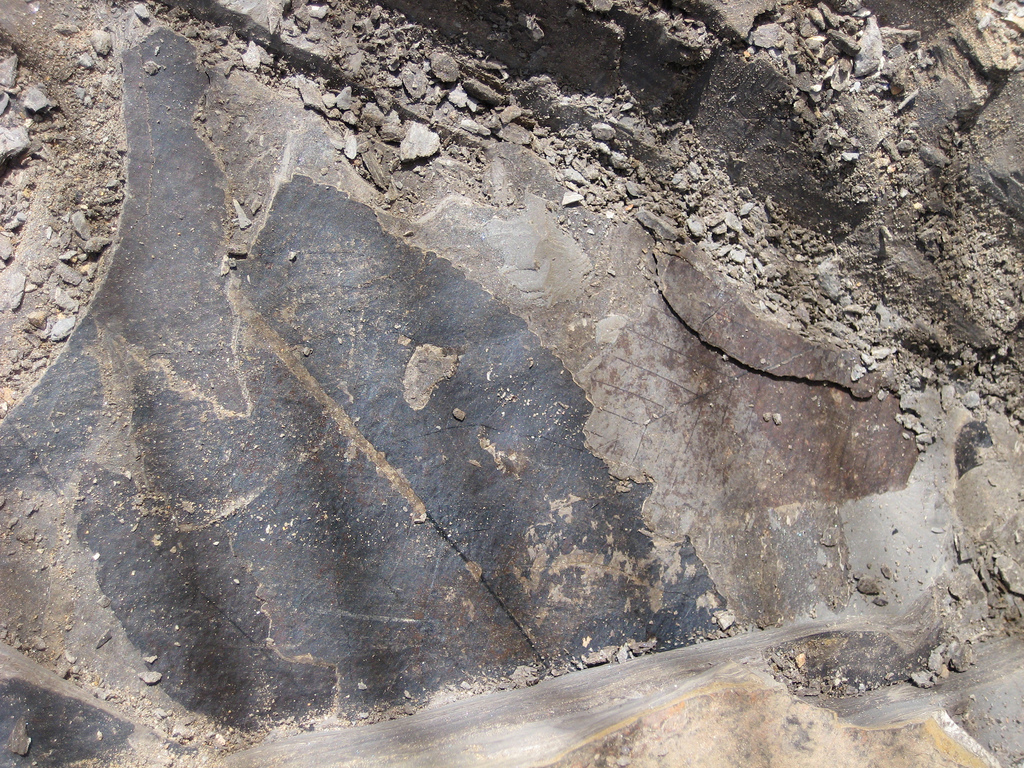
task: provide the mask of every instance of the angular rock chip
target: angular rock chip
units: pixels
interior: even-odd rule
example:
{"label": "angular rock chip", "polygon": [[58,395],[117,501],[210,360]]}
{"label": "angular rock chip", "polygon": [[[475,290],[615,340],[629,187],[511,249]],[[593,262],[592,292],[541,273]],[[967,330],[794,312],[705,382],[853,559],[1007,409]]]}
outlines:
{"label": "angular rock chip", "polygon": [[410,122],[406,134],[402,140],[399,149],[400,158],[403,162],[407,162],[431,157],[440,150],[440,137],[420,122]]}

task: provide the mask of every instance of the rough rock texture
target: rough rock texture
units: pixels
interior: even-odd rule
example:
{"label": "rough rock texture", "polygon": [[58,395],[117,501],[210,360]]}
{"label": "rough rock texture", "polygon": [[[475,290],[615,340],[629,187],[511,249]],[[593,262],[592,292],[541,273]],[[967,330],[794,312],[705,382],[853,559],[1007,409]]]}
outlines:
{"label": "rough rock texture", "polygon": [[[0,131],[17,141],[0,172],[0,638],[13,666],[0,698],[5,756],[96,765],[203,765],[288,756],[322,765],[346,743],[380,764],[398,736],[407,757],[469,755],[487,739],[568,763],[661,763],[713,738],[731,763],[757,743],[762,764],[839,749],[851,762],[965,764],[1020,761],[1018,639],[1024,606],[1016,450],[1024,407],[1020,329],[1022,264],[1018,102],[1024,10],[1018,3],[827,4],[522,0],[488,8],[427,2],[245,3],[187,0],[173,6],[0,2]],[[397,720],[429,704],[517,687],[493,709],[466,703]],[[37,668],[51,671],[59,716],[42,717]],[[664,650],[678,648],[698,665],[660,675]],[[741,653],[747,673],[699,670]],[[694,703],[736,727],[694,720]],[[932,710],[945,706],[978,744]],[[540,724],[563,712],[558,734]],[[449,714],[469,730],[445,731]],[[49,735],[66,725],[68,745]]]}

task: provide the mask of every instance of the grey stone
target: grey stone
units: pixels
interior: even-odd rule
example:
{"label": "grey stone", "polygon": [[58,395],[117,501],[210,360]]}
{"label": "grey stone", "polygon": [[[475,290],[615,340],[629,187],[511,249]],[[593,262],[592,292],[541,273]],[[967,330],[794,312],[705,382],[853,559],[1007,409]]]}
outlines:
{"label": "grey stone", "polygon": [[16,311],[21,305],[26,285],[26,276],[20,269],[12,268],[0,274],[0,311]]}
{"label": "grey stone", "polygon": [[778,0],[672,0],[672,5],[695,13],[701,20],[706,22],[714,31],[723,33],[737,40],[746,40],[756,18],[775,9]]}
{"label": "grey stone", "polygon": [[143,672],[138,673],[138,677],[142,682],[148,686],[152,686],[158,684],[162,679],[162,673],[152,670],[148,670]]}
{"label": "grey stone", "polygon": [[112,50],[112,37],[110,33],[104,30],[95,30],[90,35],[90,43],[97,55],[104,57],[108,56]]}
{"label": "grey stone", "polygon": [[86,214],[80,210],[76,210],[70,217],[72,226],[77,234],[84,240],[88,240],[92,235],[91,227],[88,221]]}
{"label": "grey stone", "polygon": [[769,48],[784,49],[793,45],[793,37],[779,24],[772,23],[763,25],[753,30],[750,35],[750,41],[752,45],[761,48]]}
{"label": "grey stone", "polygon": [[49,333],[49,339],[56,342],[63,341],[69,337],[75,326],[76,321],[74,317],[65,317],[55,322]]}
{"label": "grey stone", "polygon": [[865,576],[858,581],[856,590],[862,594],[872,596],[881,594],[882,590],[882,585],[875,577]]}
{"label": "grey stone", "polygon": [[150,12],[146,5],[142,3],[136,3],[133,7],[133,12],[138,19],[144,22],[148,22],[151,18]]}
{"label": "grey stone", "polygon": [[237,224],[240,230],[245,230],[253,223],[238,200],[234,200],[232,201],[236,216]]}
{"label": "grey stone", "polygon": [[921,159],[926,165],[936,168],[945,168],[951,164],[950,158],[941,150],[933,145],[925,144],[919,148],[919,155]]}
{"label": "grey stone", "polygon": [[431,157],[440,150],[440,137],[421,123],[413,122],[409,124],[407,133],[399,148],[400,159],[405,162]]}
{"label": "grey stone", "polygon": [[400,78],[410,98],[416,101],[421,100],[426,94],[429,85],[426,74],[421,67],[407,64],[401,71]]}
{"label": "grey stone", "polygon": [[391,111],[380,128],[380,136],[385,141],[395,143],[401,142],[405,137],[406,133],[406,129],[397,113],[396,111]]}
{"label": "grey stone", "polygon": [[81,284],[84,278],[82,274],[67,264],[63,263],[58,263],[54,270],[60,279],[68,285],[77,286]]}
{"label": "grey stone", "polygon": [[0,60],[0,87],[5,88],[13,88],[16,82],[18,62],[18,58],[15,54]]}
{"label": "grey stone", "polygon": [[54,106],[45,91],[39,86],[33,86],[25,91],[22,97],[22,102],[26,110],[30,113],[40,114],[49,110]]}
{"label": "grey stone", "polygon": [[448,84],[456,82],[461,75],[460,69],[456,60],[448,54],[443,52],[436,52],[430,58],[430,68],[432,73],[440,82]]}
{"label": "grey stone", "polygon": [[671,223],[656,215],[646,209],[640,208],[635,215],[638,222],[661,240],[670,241],[678,238],[678,231]]}
{"label": "grey stone", "polygon": [[963,403],[965,407],[972,410],[981,406],[981,399],[978,392],[973,390],[966,393],[963,398]]}
{"label": "grey stone", "polygon": [[849,56],[856,56],[860,54],[861,46],[856,40],[838,29],[833,29],[828,32],[828,38],[845,54]]}
{"label": "grey stone", "polygon": [[462,85],[466,93],[473,98],[483,103],[493,106],[502,106],[505,102],[505,97],[497,91],[489,86],[475,79],[468,79]]}
{"label": "grey stone", "polygon": [[262,56],[259,46],[253,41],[249,41],[246,51],[242,55],[242,64],[249,72],[257,72],[262,61]]}
{"label": "grey stone", "polygon": [[92,237],[84,244],[83,249],[87,254],[94,255],[101,253],[103,250],[111,244],[111,240],[109,238],[101,237]]}
{"label": "grey stone", "polygon": [[352,94],[352,90],[351,86],[346,86],[336,95],[336,106],[339,110],[346,111],[352,108],[353,104]]}
{"label": "grey stone", "polygon": [[583,201],[583,195],[575,192],[566,192],[563,196],[560,204],[564,207],[572,206]]}
{"label": "grey stone", "polygon": [[919,688],[925,689],[934,687],[934,681],[931,674],[929,672],[921,671],[920,672],[916,672],[911,675],[911,681],[913,685]]}
{"label": "grey stone", "polygon": [[54,292],[53,301],[59,308],[67,312],[77,312],[79,308],[79,303],[69,295],[66,291],[59,287],[57,287]]}
{"label": "grey stone", "polygon": [[525,146],[532,144],[533,137],[532,133],[516,123],[511,123],[501,128],[498,135],[501,140]]}
{"label": "grey stone", "polygon": [[304,106],[321,111],[323,110],[322,92],[316,84],[303,77],[298,77],[295,82],[295,86],[299,93]]}
{"label": "grey stone", "polygon": [[314,19],[321,20],[325,19],[329,10],[328,6],[312,5],[307,5],[306,9],[310,17]]}
{"label": "grey stone", "polygon": [[707,227],[701,218],[696,215],[692,215],[687,218],[686,224],[689,231],[695,238],[702,239],[705,235],[707,231]]}
{"label": "grey stone", "polygon": [[5,164],[9,160],[21,154],[28,149],[30,145],[27,130],[21,125],[11,128],[0,128],[0,165]]}
{"label": "grey stone", "polygon": [[607,123],[599,122],[591,125],[591,133],[595,140],[603,142],[608,142],[614,140],[616,135],[614,127]]}
{"label": "grey stone", "polygon": [[358,140],[356,134],[350,134],[346,139],[343,146],[343,152],[349,160],[354,160],[358,154]]}
{"label": "grey stone", "polygon": [[468,107],[469,103],[469,99],[466,93],[461,86],[458,86],[448,94],[448,101],[457,108],[464,109]]}
{"label": "grey stone", "polygon": [[884,48],[882,36],[875,17],[872,16],[868,18],[859,41],[860,50],[855,56],[853,74],[857,77],[863,77],[871,75],[877,72],[881,66]]}
{"label": "grey stone", "polygon": [[16,755],[22,756],[26,756],[29,752],[32,739],[28,736],[26,725],[26,718],[23,716],[18,718],[13,727],[6,744],[8,751]]}

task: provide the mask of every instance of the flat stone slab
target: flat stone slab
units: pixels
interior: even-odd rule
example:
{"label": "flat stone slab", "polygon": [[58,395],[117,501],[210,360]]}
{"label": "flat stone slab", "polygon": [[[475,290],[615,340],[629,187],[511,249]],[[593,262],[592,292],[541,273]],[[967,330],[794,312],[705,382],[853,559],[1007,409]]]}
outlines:
{"label": "flat stone slab", "polygon": [[[405,246],[380,228],[373,211],[337,190],[299,175],[280,183],[249,253],[227,277],[222,274],[232,211],[223,172],[193,123],[195,106],[211,86],[187,40],[163,29],[124,56],[129,177],[120,233],[109,274],[62,356],[23,405],[0,425],[0,447],[8,461],[2,491],[41,499],[33,520],[43,536],[72,535],[109,608],[96,614],[127,646],[81,638],[98,664],[126,648],[158,659],[149,667],[124,663],[122,684],[136,686],[145,672],[155,691],[222,723],[253,729],[291,717],[363,713],[425,700],[446,684],[507,676],[518,666],[565,669],[584,653],[633,641],[674,648],[711,629],[715,587],[688,541],[655,547],[640,515],[649,487],[618,482],[585,446],[583,428],[591,409],[582,388],[518,318],[442,258]],[[27,550],[0,587],[25,594],[22,622],[45,614],[48,577],[37,572]],[[157,57],[162,69],[149,76],[145,64]]]}

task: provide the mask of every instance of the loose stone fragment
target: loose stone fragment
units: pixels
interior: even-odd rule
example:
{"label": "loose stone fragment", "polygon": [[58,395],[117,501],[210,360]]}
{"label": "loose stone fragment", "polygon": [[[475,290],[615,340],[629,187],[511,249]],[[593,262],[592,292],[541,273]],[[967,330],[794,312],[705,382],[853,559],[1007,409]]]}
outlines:
{"label": "loose stone fragment", "polygon": [[42,114],[49,110],[54,106],[45,91],[40,86],[33,86],[25,91],[22,97],[22,102],[26,110],[32,114]]}
{"label": "loose stone fragment", "polygon": [[11,55],[0,60],[0,88],[13,88],[16,82],[18,59],[17,55]]}
{"label": "loose stone fragment", "polygon": [[883,53],[883,41],[875,16],[870,16],[867,21],[859,42],[860,50],[855,57],[853,74],[857,77],[863,77],[873,74],[878,71],[881,66]]}
{"label": "loose stone fragment", "polygon": [[75,326],[75,317],[66,317],[57,321],[52,328],[49,335],[50,340],[56,342],[63,341],[69,337]]}
{"label": "loose stone fragment", "polygon": [[400,158],[403,162],[407,162],[432,156],[440,150],[440,137],[421,123],[411,122],[405,137],[401,142],[399,150]]}
{"label": "loose stone fragment", "polygon": [[262,59],[259,46],[253,41],[249,41],[246,51],[242,55],[242,64],[249,72],[256,72],[259,68]]}
{"label": "loose stone fragment", "polygon": [[881,594],[882,590],[882,587],[878,580],[873,577],[863,577],[858,581],[857,590],[862,594],[872,596]]}
{"label": "loose stone fragment", "polygon": [[660,217],[643,208],[637,210],[636,217],[637,221],[661,240],[671,241],[678,237],[678,232],[673,225]]}
{"label": "loose stone fragment", "polygon": [[108,56],[112,50],[112,37],[110,33],[104,30],[94,30],[90,36],[90,42],[94,50],[99,56],[104,57]]}
{"label": "loose stone fragment", "polygon": [[459,66],[455,59],[447,53],[441,52],[436,52],[430,58],[430,68],[432,73],[440,82],[448,84],[456,82],[459,78],[461,74]]}
{"label": "loose stone fragment", "polygon": [[17,719],[9,737],[7,743],[7,748],[11,753],[21,756],[26,756],[29,751],[32,739],[28,736],[26,724],[26,718],[23,716]]}
{"label": "loose stone fragment", "polygon": [[11,128],[0,128],[0,165],[4,164],[8,161],[20,155],[28,149],[30,145],[27,130],[21,125]]}
{"label": "loose stone fragment", "polygon": [[463,84],[463,88],[468,95],[477,100],[491,106],[501,106],[505,101],[504,96],[489,86],[475,79],[468,79]]}
{"label": "loose stone fragment", "polygon": [[616,135],[614,127],[607,123],[600,122],[592,125],[591,128],[591,132],[595,140],[603,142],[613,141]]}

